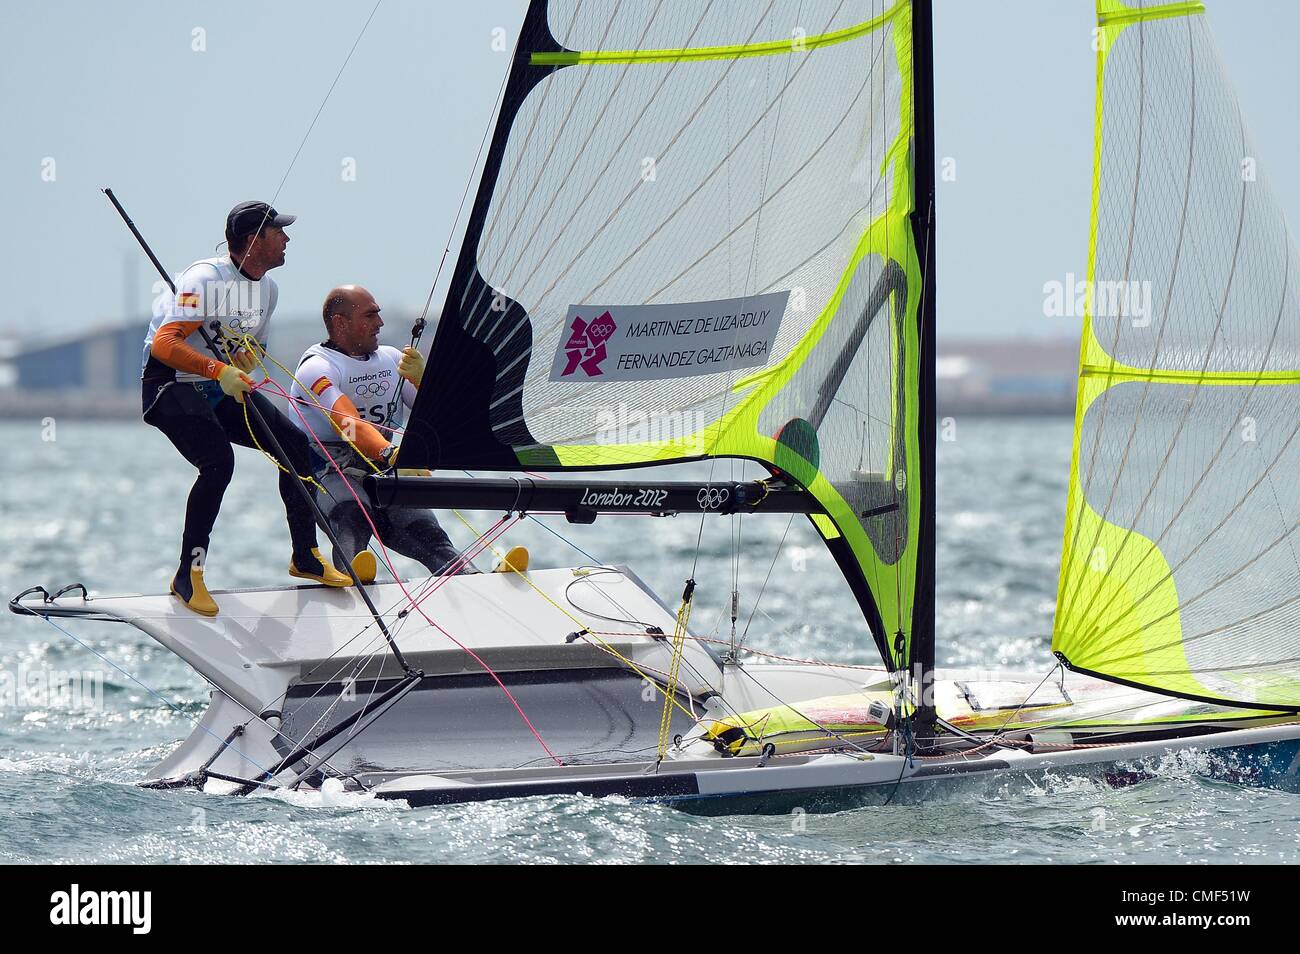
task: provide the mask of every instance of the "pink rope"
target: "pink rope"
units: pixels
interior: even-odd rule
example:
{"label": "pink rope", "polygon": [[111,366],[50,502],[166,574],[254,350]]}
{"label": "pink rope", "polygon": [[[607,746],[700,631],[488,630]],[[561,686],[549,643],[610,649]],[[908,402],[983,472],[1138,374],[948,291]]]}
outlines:
{"label": "pink rope", "polygon": [[449,579],[458,573],[461,568],[486,550],[512,526],[519,520],[518,516],[507,520],[504,516],[483,534],[452,564],[439,576],[437,580],[419,599],[412,602],[410,608],[416,608],[436,592]]}
{"label": "pink rope", "polygon": [[[268,378],[262,384],[254,385],[253,390],[258,390],[266,384],[274,385],[277,392],[293,404],[298,404],[330,414],[331,412],[318,402],[300,398],[296,398],[285,392],[282,386]],[[334,411],[347,419],[369,424],[379,430],[386,431],[396,435],[404,433],[404,429],[378,424],[356,415],[349,415]]]}
{"label": "pink rope", "polygon": [[[529,730],[549,757],[558,765],[564,766],[563,761],[551,750],[513,695],[498,675],[478,654],[458,640],[426,614],[409,592],[394,568],[388,551],[366,507],[339,466],[296,405],[295,401],[279,383],[268,377],[258,384],[253,386],[252,390],[270,389],[289,400],[291,407],[298,416],[307,432],[311,435],[360,508],[368,523],[372,534],[382,552],[384,563],[402,591],[411,607],[417,610],[427,623],[465,652],[489,675],[505,694]],[[442,577],[443,581],[452,574]]]}

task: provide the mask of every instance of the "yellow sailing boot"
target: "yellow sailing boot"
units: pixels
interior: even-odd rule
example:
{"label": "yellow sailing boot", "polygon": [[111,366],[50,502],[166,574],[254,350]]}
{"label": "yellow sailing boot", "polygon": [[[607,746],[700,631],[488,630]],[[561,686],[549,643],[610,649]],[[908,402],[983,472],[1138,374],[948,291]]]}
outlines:
{"label": "yellow sailing boot", "polygon": [[292,556],[289,566],[290,576],[307,579],[333,587],[344,587],[352,585],[352,578],[338,571],[334,566],[324,560],[319,548],[312,548],[309,554]]}
{"label": "yellow sailing boot", "polygon": [[362,584],[371,584],[375,582],[377,571],[377,562],[374,554],[369,550],[362,550],[355,555],[351,562],[352,569]]}
{"label": "yellow sailing boot", "polygon": [[501,573],[512,572],[523,572],[527,570],[529,565],[529,553],[526,547],[517,546],[510,549],[502,559],[495,566],[493,572]]}
{"label": "yellow sailing boot", "polygon": [[179,570],[171,583],[170,591],[189,609],[199,614],[211,617],[218,615],[219,608],[206,587],[202,569],[190,568],[186,574]]}

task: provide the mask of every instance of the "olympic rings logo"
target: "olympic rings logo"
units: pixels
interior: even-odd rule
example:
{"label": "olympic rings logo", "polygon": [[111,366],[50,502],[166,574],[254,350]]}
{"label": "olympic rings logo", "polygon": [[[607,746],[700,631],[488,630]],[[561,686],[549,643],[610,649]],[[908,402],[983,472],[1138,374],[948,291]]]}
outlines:
{"label": "olympic rings logo", "polygon": [[390,382],[386,381],[375,381],[357,385],[354,392],[359,396],[370,396],[377,397],[386,394],[390,388]]}
{"label": "olympic rings logo", "polygon": [[223,323],[224,328],[231,332],[243,333],[255,330],[261,326],[261,316],[252,316],[250,317],[236,317],[226,318]]}
{"label": "olympic rings logo", "polygon": [[730,494],[730,489],[710,486],[706,486],[701,488],[697,495],[697,502],[702,510],[710,510],[717,509],[729,500]]}

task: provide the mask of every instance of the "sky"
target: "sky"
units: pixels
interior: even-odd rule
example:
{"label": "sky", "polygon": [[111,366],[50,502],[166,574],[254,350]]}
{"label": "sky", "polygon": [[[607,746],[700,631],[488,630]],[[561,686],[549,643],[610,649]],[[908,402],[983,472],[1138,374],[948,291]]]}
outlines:
{"label": "sky", "polygon": [[[310,315],[331,285],[352,280],[367,285],[391,315],[418,310],[426,300],[526,7],[522,0],[478,0],[474,3],[383,0],[317,119],[317,111],[372,9],[372,2],[137,0],[131,3],[51,0],[0,5],[0,34],[7,40],[0,78],[0,243],[11,279],[0,334],[48,337],[148,316],[155,275],[98,189],[111,185],[169,269],[215,253],[226,211],[243,198],[273,198],[279,210],[297,214],[287,266],[277,271],[281,315]],[[1043,317],[1043,284],[1085,271],[1094,89],[1091,0],[935,0],[936,158],[957,172],[937,192],[939,333],[942,338],[1076,336],[1075,319]],[[1286,0],[1211,0],[1209,16],[1265,168],[1291,222],[1300,217],[1300,134],[1293,99],[1300,82],[1293,41],[1300,32],[1300,4]],[[454,245],[434,304],[440,301],[455,253]]]}

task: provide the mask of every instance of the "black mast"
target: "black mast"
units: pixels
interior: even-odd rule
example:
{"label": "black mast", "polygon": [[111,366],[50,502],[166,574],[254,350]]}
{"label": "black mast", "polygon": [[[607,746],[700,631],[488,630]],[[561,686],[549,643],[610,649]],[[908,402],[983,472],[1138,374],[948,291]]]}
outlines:
{"label": "black mast", "polygon": [[915,716],[915,734],[922,738],[933,734],[934,719],[933,676],[935,665],[935,596],[936,420],[935,360],[936,356],[935,257],[934,103],[932,9],[931,0],[914,0],[912,12],[912,58],[914,113],[913,165],[914,189],[912,228],[921,270],[922,285],[917,314],[920,349],[918,360],[919,390],[917,427],[920,453],[920,525],[911,630],[909,669],[917,679],[918,707]]}
{"label": "black mast", "polygon": [[[478,246],[505,157],[514,118],[535,87],[558,70],[572,67],[533,64],[532,57],[539,53],[565,52],[549,30],[546,0],[530,0],[513,56],[495,126],[428,358],[426,373],[407,422],[400,455],[403,468],[517,470],[521,467],[514,446],[541,446],[523,423],[521,389],[528,361],[516,361],[514,370],[499,380],[499,364],[532,349],[532,325],[522,306],[488,286],[478,269]],[[470,328],[487,317],[508,327],[516,327],[516,351],[502,358]],[[501,434],[495,429],[492,407],[497,397],[505,394],[494,419],[518,422]],[[540,459],[533,464],[539,469],[546,463]]]}

